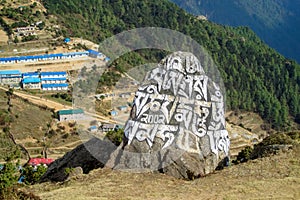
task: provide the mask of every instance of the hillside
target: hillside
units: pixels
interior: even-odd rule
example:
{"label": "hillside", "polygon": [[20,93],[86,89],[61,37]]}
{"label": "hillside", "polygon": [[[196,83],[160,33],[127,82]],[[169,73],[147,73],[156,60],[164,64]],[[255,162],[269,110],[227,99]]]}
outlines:
{"label": "hillside", "polygon": [[[289,127],[288,116],[290,114],[295,117],[300,114],[300,66],[293,61],[287,59],[269,47],[264,43],[248,28],[243,27],[235,28],[218,25],[208,21],[196,19],[193,15],[187,13],[174,4],[165,0],[161,1],[155,0],[151,1],[123,0],[104,0],[100,2],[96,0],[81,1],[77,0],[68,0],[64,1],[54,0],[42,1],[49,13],[57,16],[60,23],[65,25],[65,31],[68,36],[84,37],[95,42],[99,42],[112,35],[133,28],[151,26],[169,28],[189,35],[208,50],[217,64],[222,75],[227,89],[227,101],[228,109],[240,109],[258,112],[264,119],[273,124],[273,128]],[[135,56],[130,55],[123,60],[135,59],[143,62],[147,62],[145,57]],[[152,55],[149,51],[143,55]],[[140,64],[140,62],[131,62],[133,63]]]}
{"label": "hillside", "polygon": [[135,174],[118,171],[112,171],[108,169],[98,169],[91,172],[87,175],[76,175],[68,181],[60,184],[54,183],[45,183],[32,186],[26,191],[30,191],[44,199],[108,199],[185,199],[300,199],[299,187],[300,181],[300,173],[299,147],[294,150],[280,153],[279,155],[251,161],[222,170],[203,178],[192,181],[185,181],[176,179],[162,174],[144,173],[139,173]]}
{"label": "hillside", "polygon": [[[0,163],[11,159],[14,160],[14,156],[20,156],[21,162],[23,165],[27,160],[28,158],[23,150],[18,145],[22,145],[27,151],[31,157],[43,157],[44,149],[50,159],[60,157],[75,147],[82,142],[76,131],[75,124],[70,122],[60,123],[56,122],[53,115],[53,111],[45,106],[40,105],[40,106],[35,105],[28,100],[26,100],[17,96],[12,96],[10,99],[10,109],[7,103],[8,97],[5,91],[1,87],[0,92],[0,136],[1,140],[0,145]],[[13,136],[14,140],[8,135],[10,134]]]}
{"label": "hillside", "polygon": [[300,54],[299,56],[300,48],[299,36],[300,20],[300,6],[299,1],[289,0],[284,1],[272,0],[255,1],[247,0],[246,1],[220,0],[170,0],[188,11],[196,15],[203,15],[208,17],[208,19],[217,23],[234,26],[248,26],[252,29],[268,44],[287,57],[295,59],[300,63]]}

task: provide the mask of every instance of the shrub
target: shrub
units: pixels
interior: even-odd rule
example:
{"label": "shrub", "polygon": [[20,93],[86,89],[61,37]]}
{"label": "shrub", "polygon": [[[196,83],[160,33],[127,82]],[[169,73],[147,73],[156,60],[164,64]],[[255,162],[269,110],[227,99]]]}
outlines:
{"label": "shrub", "polygon": [[251,155],[253,152],[253,148],[249,146],[246,147],[240,152],[239,153],[236,160],[238,162],[242,162],[240,163],[247,162],[249,159],[250,161]]}
{"label": "shrub", "polygon": [[16,164],[9,162],[8,162],[4,164],[2,170],[0,170],[0,188],[1,192],[6,189],[13,186],[13,185],[17,183],[18,177],[17,171]]}
{"label": "shrub", "polygon": [[71,168],[67,167],[68,168],[65,168],[64,172],[67,176],[68,175],[74,171],[74,168]]}
{"label": "shrub", "polygon": [[25,179],[25,183],[28,184],[33,184],[37,183],[47,170],[47,167],[46,167],[42,165],[37,166],[36,170],[33,166],[27,165],[24,169],[22,175],[23,175]]}
{"label": "shrub", "polygon": [[113,143],[117,146],[119,146],[121,143],[123,139],[124,131],[123,129],[117,129],[119,130],[115,130],[107,132],[106,137],[107,138]]}
{"label": "shrub", "polygon": [[264,139],[261,143],[257,144],[260,146],[264,146],[278,144],[278,145],[293,144],[295,143],[295,141],[290,135],[296,138],[296,134],[288,133],[275,133],[277,134],[272,134]]}
{"label": "shrub", "polygon": [[69,133],[64,133],[66,134],[62,135],[62,138],[65,139],[66,139],[70,136]]}

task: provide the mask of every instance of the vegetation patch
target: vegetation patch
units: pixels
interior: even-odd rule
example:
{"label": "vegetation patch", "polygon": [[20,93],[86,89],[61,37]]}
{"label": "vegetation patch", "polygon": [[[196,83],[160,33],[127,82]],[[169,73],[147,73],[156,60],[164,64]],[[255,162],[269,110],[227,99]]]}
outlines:
{"label": "vegetation patch", "polygon": [[246,162],[250,160],[269,156],[275,154],[276,154],[281,151],[286,151],[291,149],[295,146],[299,146],[300,142],[300,132],[298,131],[292,131],[294,132],[280,133],[276,133],[271,135],[267,137],[261,142],[257,144],[252,148],[253,147],[248,146],[241,151],[238,155],[236,159],[232,161],[234,164]]}
{"label": "vegetation patch", "polygon": [[107,132],[106,137],[108,139],[117,146],[119,146],[123,140],[124,134],[124,130],[122,129],[117,129],[119,130],[115,130],[109,131]]}

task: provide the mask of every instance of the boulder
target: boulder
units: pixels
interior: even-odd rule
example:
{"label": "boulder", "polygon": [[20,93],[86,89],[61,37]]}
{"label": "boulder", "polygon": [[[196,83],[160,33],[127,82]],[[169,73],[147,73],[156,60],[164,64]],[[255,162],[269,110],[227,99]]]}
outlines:
{"label": "boulder", "polygon": [[77,169],[81,168],[83,173],[87,174],[91,170],[104,167],[106,163],[111,156],[112,153],[116,150],[116,146],[107,140],[103,140],[96,138],[92,138],[87,142],[78,146],[74,149],[66,154],[61,158],[56,160],[50,164],[46,173],[41,177],[40,182],[51,181],[65,181],[70,175],[67,170],[73,171],[73,169]]}
{"label": "boulder", "polygon": [[206,75],[200,62],[193,54],[184,52],[175,52],[161,61],[158,66],[147,74],[144,81],[139,88],[135,95],[134,103],[131,112],[130,117],[125,126],[125,135],[123,143],[111,157],[110,161],[107,163],[111,168],[136,172],[151,171],[158,171],[179,178],[188,179],[192,179],[203,176],[212,172],[221,165],[227,164],[229,159],[229,149],[230,143],[228,134],[225,128],[224,107],[224,100],[221,88]]}
{"label": "boulder", "polygon": [[68,179],[67,168],[82,167],[83,173],[87,173],[91,170],[105,166],[113,169],[140,172],[151,171],[164,173],[175,177],[190,180],[204,176],[229,163],[229,151],[230,141],[225,127],[224,108],[224,100],[221,88],[206,75],[199,60],[192,53],[180,52],[175,52],[161,61],[156,68],[150,71],[136,93],[130,116],[124,128],[124,140],[118,148],[110,141],[94,138],[76,148],[51,164],[41,181],[63,181]]}

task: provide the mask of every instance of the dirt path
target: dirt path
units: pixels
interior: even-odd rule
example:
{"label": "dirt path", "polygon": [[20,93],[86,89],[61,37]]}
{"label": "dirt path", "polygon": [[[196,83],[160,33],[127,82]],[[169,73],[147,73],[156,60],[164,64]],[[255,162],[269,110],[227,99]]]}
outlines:
{"label": "dirt path", "polygon": [[[45,106],[56,111],[67,109],[73,109],[73,107],[71,106],[66,105],[47,99],[46,99],[32,95],[21,93],[23,92],[14,91],[14,95],[15,95],[24,99],[26,99],[30,102],[36,105],[41,106]],[[84,113],[91,117],[96,118],[101,122],[108,123],[115,123],[115,121],[107,117],[102,116],[98,114],[86,112]],[[0,86],[0,89],[6,91],[9,89]]]}
{"label": "dirt path", "polygon": [[[39,97],[33,95],[25,94],[21,92],[14,91],[14,95],[15,95],[24,99],[26,99],[30,102],[36,105],[41,106],[45,106],[56,111],[64,109],[72,109],[72,107],[70,106],[65,105],[48,99],[46,99]],[[0,87],[3,90],[7,90],[6,88]]]}

